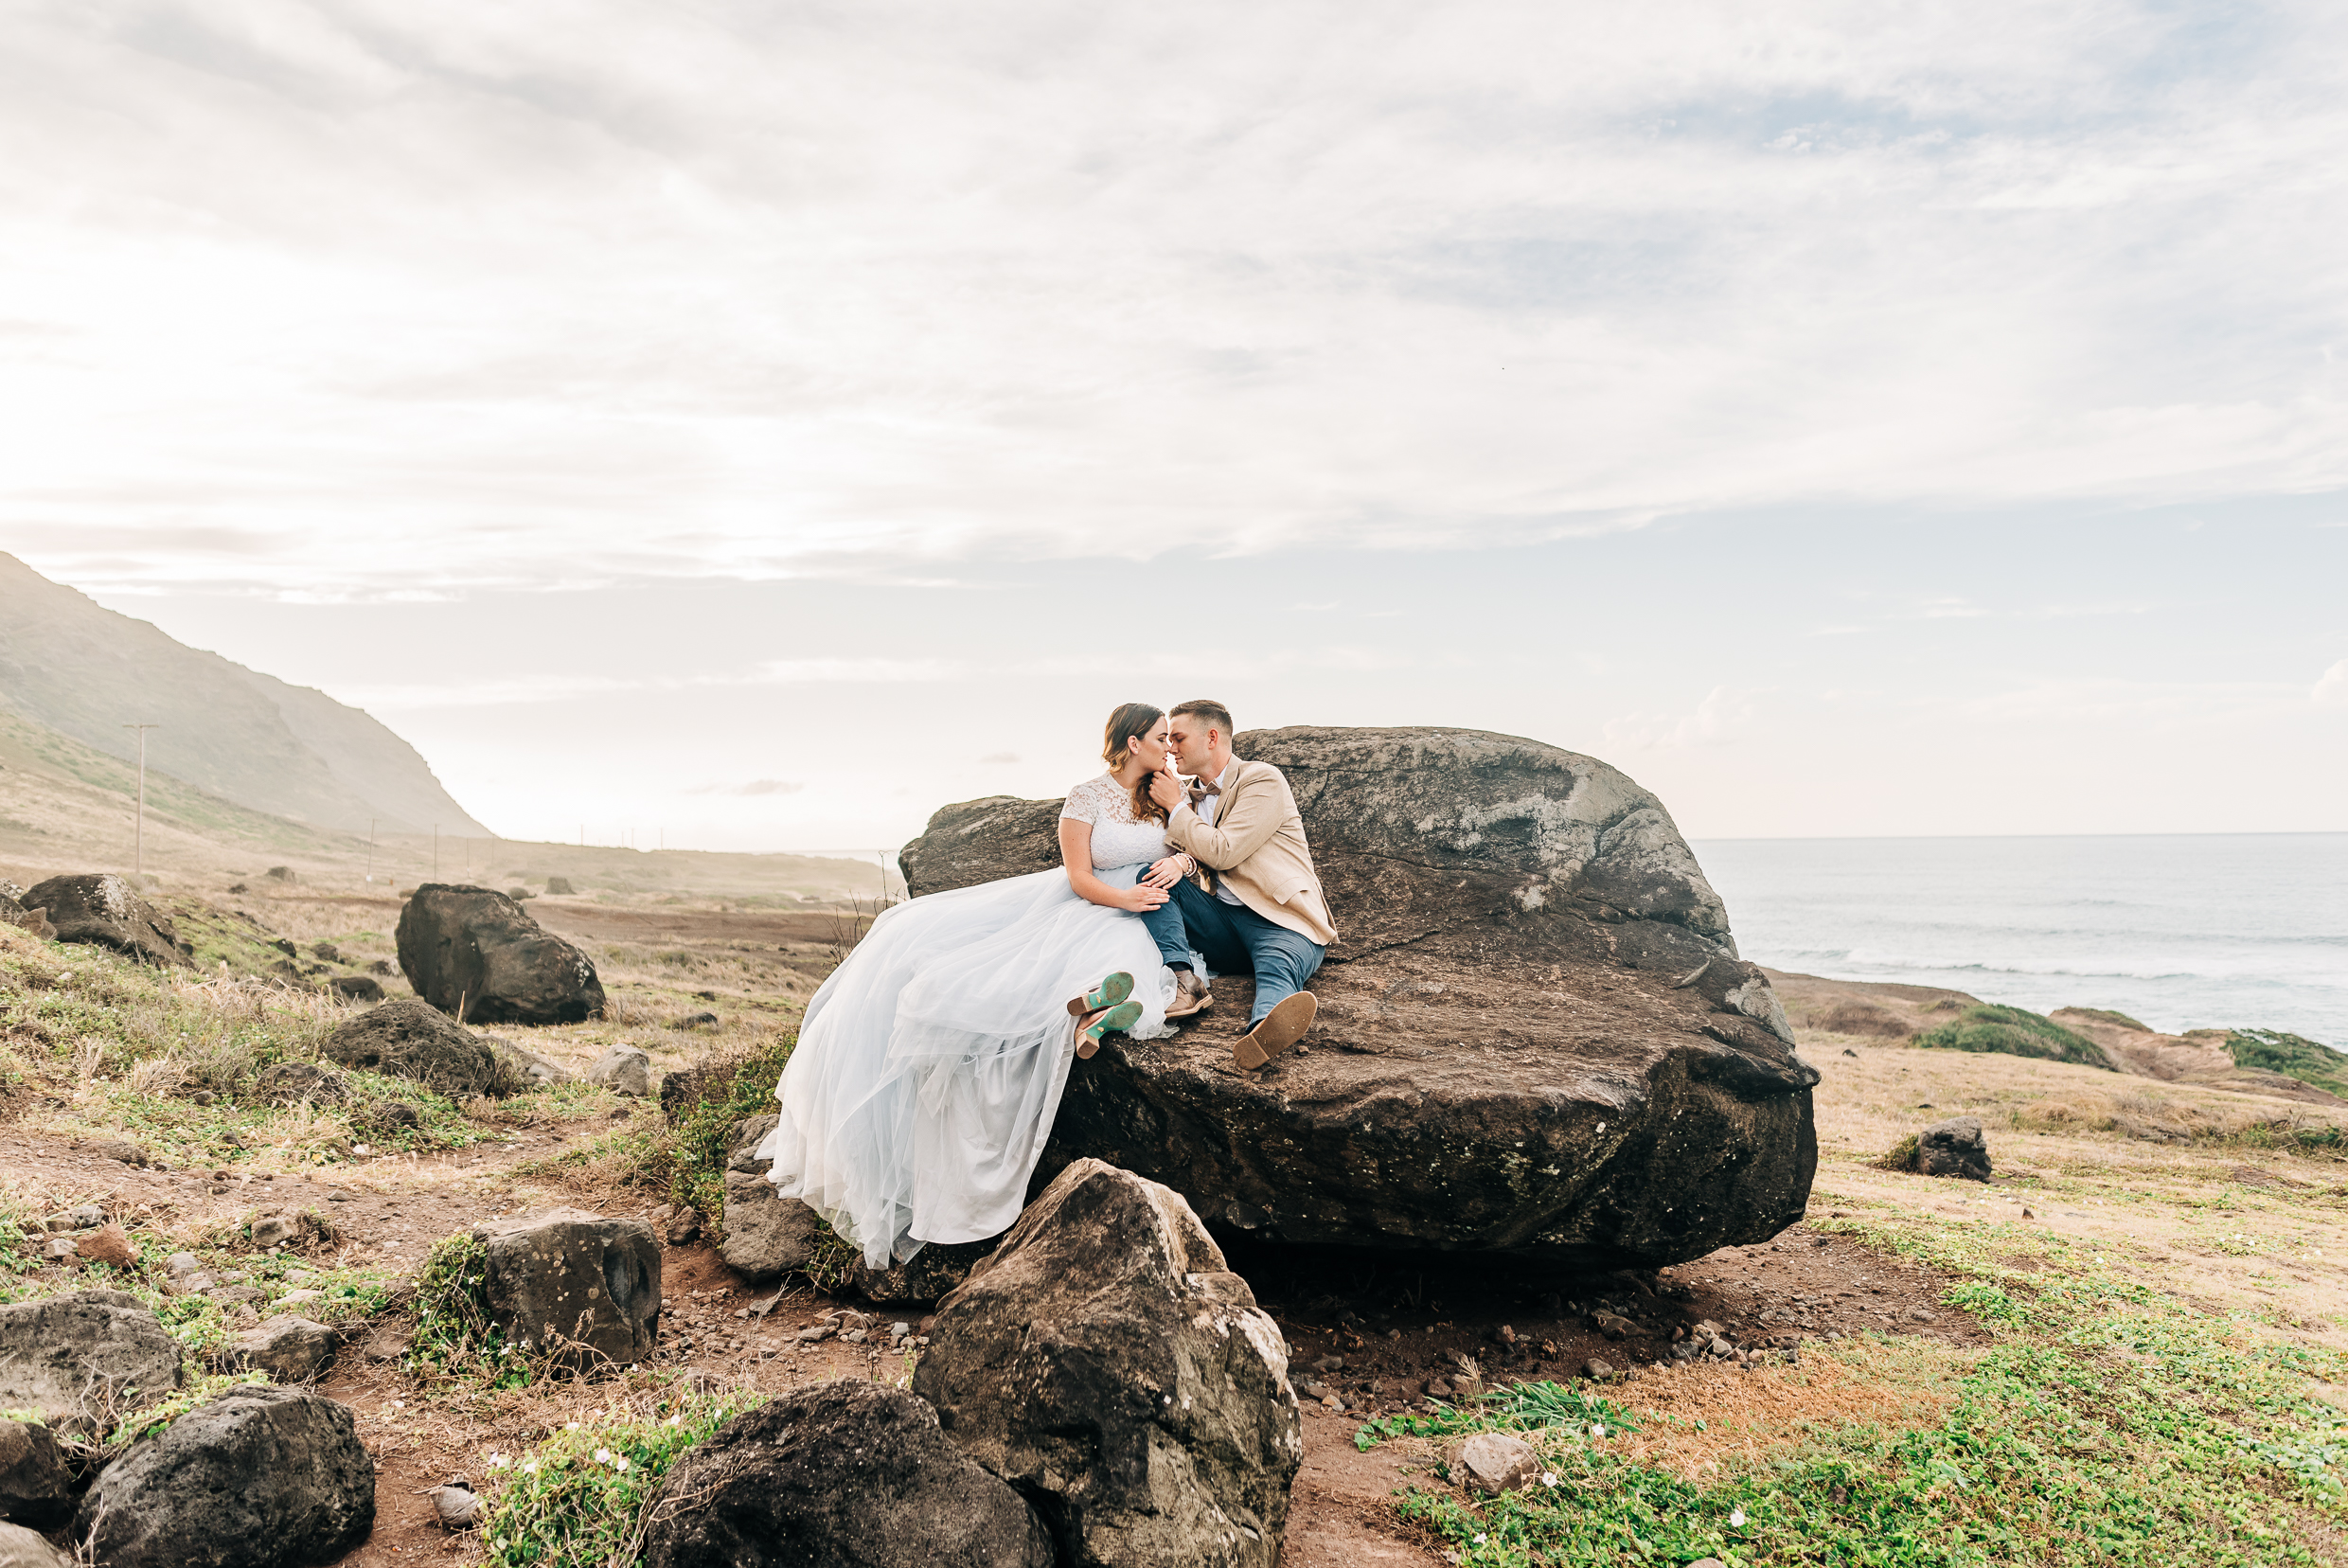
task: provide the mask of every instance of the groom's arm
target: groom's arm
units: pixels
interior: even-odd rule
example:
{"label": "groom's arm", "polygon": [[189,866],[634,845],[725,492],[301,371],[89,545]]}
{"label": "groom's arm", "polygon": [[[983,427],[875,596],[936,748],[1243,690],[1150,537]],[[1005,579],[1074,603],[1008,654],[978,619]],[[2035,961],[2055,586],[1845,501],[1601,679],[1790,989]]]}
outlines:
{"label": "groom's arm", "polygon": [[1269,842],[1296,809],[1284,777],[1279,777],[1276,788],[1254,787],[1233,805],[1215,825],[1206,824],[1185,801],[1170,814],[1167,834],[1170,841],[1202,864],[1217,870],[1229,870],[1242,864]]}

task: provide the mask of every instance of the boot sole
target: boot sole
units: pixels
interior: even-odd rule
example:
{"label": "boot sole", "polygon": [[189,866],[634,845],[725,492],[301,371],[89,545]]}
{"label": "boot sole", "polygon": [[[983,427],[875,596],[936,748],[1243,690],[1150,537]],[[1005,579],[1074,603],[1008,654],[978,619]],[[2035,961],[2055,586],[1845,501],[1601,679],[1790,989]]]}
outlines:
{"label": "boot sole", "polygon": [[1178,1005],[1168,1008],[1165,1015],[1168,1020],[1172,1020],[1190,1016],[1208,1009],[1214,1005],[1211,994],[1201,997],[1187,1006]]}
{"label": "boot sole", "polygon": [[1076,1054],[1079,1060],[1088,1060],[1096,1052],[1103,1037],[1109,1033],[1126,1030],[1140,1020],[1143,1010],[1140,1004],[1129,1000],[1088,1018],[1079,1026]]}
{"label": "boot sole", "polygon": [[1235,1044],[1235,1056],[1238,1065],[1248,1071],[1258,1070],[1294,1044],[1309,1028],[1317,1014],[1317,999],[1309,992],[1299,992],[1285,998]]}
{"label": "boot sole", "polygon": [[1115,971],[1106,977],[1091,991],[1067,1003],[1067,1010],[1071,1016],[1081,1018],[1088,1013],[1113,1007],[1130,997],[1134,988],[1134,978],[1129,971]]}

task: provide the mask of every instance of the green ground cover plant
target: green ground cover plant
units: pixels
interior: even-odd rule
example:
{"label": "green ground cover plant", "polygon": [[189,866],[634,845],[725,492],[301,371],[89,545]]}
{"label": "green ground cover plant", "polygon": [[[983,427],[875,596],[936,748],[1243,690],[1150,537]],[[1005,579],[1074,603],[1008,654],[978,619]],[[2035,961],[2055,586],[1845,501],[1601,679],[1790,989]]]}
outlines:
{"label": "green ground cover plant", "polygon": [[1991,1005],[1978,1005],[1965,1008],[1953,1020],[1914,1037],[1918,1047],[1983,1053],[1999,1053],[2068,1062],[2108,1070],[2118,1070],[2099,1044],[2042,1016],[2018,1007]]}
{"label": "green ground cover plant", "polygon": [[2256,1029],[2236,1029],[2230,1032],[2226,1045],[2237,1066],[2280,1073],[2348,1099],[2348,1055],[2318,1042],[2282,1031]]}
{"label": "green ground cover plant", "polygon": [[[2249,1317],[2206,1315],[2118,1272],[2106,1254],[2019,1224],[1853,1220],[1812,1223],[1921,1260],[1953,1277],[1944,1299],[1989,1326],[1997,1341],[1967,1371],[1944,1419],[1927,1431],[1820,1426],[1795,1447],[1696,1480],[1609,1452],[1613,1422],[1523,1418],[1556,1397],[1520,1386],[1430,1418],[1428,1433],[1363,1428],[1363,1443],[1483,1428],[1521,1431],[1542,1451],[1547,1470],[1532,1488],[1486,1501],[1414,1487],[1400,1499],[1400,1513],[1441,1536],[1458,1562],[1482,1565],[1682,1564],[1709,1555],[1737,1568],[1772,1563],[1897,1568],[2096,1564],[2241,1565],[2337,1563],[2347,1515],[2341,1417],[2310,1399],[2311,1381],[2348,1374],[2348,1357],[2268,1336]],[[1832,1359],[1835,1346],[1812,1345],[1804,1361]]]}
{"label": "green ground cover plant", "polygon": [[486,1551],[482,1560],[495,1568],[635,1568],[643,1540],[646,1508],[676,1458],[740,1413],[764,1401],[766,1396],[746,1392],[710,1398],[676,1392],[658,1401],[650,1411],[559,1431],[523,1455],[491,1455],[489,1506],[479,1534]]}

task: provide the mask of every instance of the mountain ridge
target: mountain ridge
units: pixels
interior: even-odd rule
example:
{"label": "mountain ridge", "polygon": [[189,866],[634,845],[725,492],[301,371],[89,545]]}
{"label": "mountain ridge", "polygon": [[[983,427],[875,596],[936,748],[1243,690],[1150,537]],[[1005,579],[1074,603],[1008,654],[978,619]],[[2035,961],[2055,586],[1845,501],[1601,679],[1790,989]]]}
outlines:
{"label": "mountain ridge", "polygon": [[149,722],[148,767],[229,802],[321,829],[366,833],[372,822],[381,831],[494,836],[454,799],[413,746],[365,712],[174,639],[151,623],[110,611],[72,587],[51,581],[11,555],[0,551],[0,705],[111,757],[134,757],[137,739],[123,725]]}

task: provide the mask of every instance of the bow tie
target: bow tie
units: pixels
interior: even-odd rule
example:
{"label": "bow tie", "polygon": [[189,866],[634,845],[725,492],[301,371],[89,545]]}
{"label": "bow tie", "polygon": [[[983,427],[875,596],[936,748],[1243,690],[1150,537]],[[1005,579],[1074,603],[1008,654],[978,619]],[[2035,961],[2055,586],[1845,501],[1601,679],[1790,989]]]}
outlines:
{"label": "bow tie", "polygon": [[1195,803],[1208,797],[1218,796],[1221,792],[1218,785],[1193,785],[1188,792],[1190,799]]}

